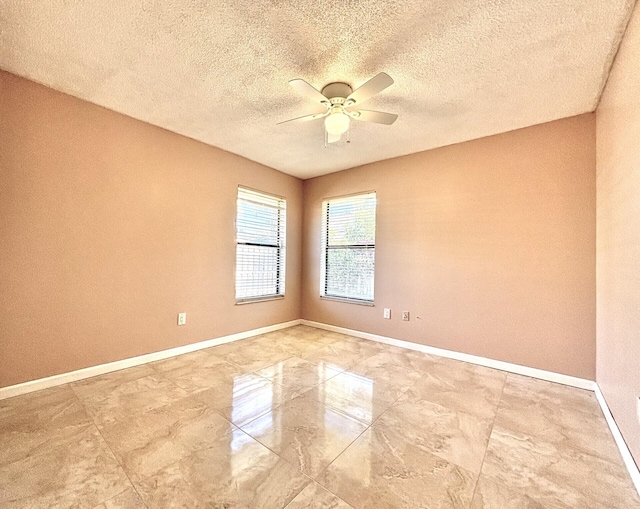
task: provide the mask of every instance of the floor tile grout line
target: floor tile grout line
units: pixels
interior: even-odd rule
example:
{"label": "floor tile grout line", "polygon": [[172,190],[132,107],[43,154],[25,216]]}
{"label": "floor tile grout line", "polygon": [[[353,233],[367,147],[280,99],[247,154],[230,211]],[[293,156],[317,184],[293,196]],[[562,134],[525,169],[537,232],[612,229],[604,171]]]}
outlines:
{"label": "floor tile grout line", "polygon": [[[324,472],[341,456],[365,433],[374,426],[383,415],[409,390],[414,385],[412,385],[408,388],[386,409],[375,419],[369,424],[364,423],[367,427],[336,456],[318,475],[323,472]],[[336,496],[339,496],[332,492],[329,488],[317,481],[320,484],[328,491],[332,493]],[[418,379],[414,384],[417,383]]]}
{"label": "floor tile grout line", "polygon": [[[121,469],[129,482],[132,488],[144,506],[144,507],[148,509],[148,506],[138,491],[135,485],[118,457],[113,450],[111,446],[105,438],[96,422],[92,415],[88,412],[87,408],[73,388],[74,387],[70,387],[74,395],[85,411],[85,412],[92,422],[94,427],[98,433],[116,461],[118,465]],[[114,496],[117,496],[125,491],[126,489],[121,492]],[[115,497],[111,497],[109,500]],[[104,503],[105,501],[101,501]]]}
{"label": "floor tile grout line", "polygon": [[[228,419],[217,410],[206,403],[198,400],[201,404],[219,416],[231,426],[230,432],[239,431],[266,448],[288,463],[288,464],[292,464],[286,460],[240,428],[240,427]],[[99,433],[114,456],[119,465],[122,469],[133,488],[136,493],[145,507],[148,509],[148,506],[138,491],[135,484],[130,478],[123,466],[102,434],[98,426],[94,421],[94,426],[97,428]],[[192,454],[213,449],[211,446],[197,449],[189,452]],[[141,478],[141,481],[157,475],[157,472]],[[165,469],[183,460],[179,459],[174,462],[169,464]],[[192,396],[193,394],[188,395],[184,399]],[[305,476],[307,475],[302,472]]]}
{"label": "floor tile grout line", "polygon": [[340,453],[319,472],[314,479],[319,484],[322,486],[328,491],[337,496],[339,496],[334,493],[325,485],[320,481],[317,478],[322,474],[336,461],[353,445],[356,441],[370,429],[372,428],[372,425],[368,425],[365,429],[350,442]]}
{"label": "floor tile grout line", "polygon": [[[153,408],[146,412],[159,410],[187,398],[191,397],[196,393],[192,393],[181,387],[173,380],[167,376],[165,373],[158,370],[152,366],[150,366],[154,371],[154,375],[146,375],[126,382],[126,383],[139,380],[153,376],[157,376],[167,382],[174,387],[178,389],[186,392],[186,395],[177,399]],[[78,399],[83,406],[94,423],[98,426],[93,417],[88,411],[86,406],[74,389],[70,384],[71,388]],[[136,416],[142,413],[147,413],[141,410],[133,413],[128,417]]]}
{"label": "floor tile grout line", "polygon": [[[325,383],[335,377],[344,374],[348,372],[348,368],[347,370],[336,372],[336,373],[323,381],[313,385],[305,389],[304,391],[297,394],[292,398],[272,408],[246,422],[241,425],[235,424],[231,421],[228,421],[235,425],[239,427],[248,425],[258,419],[298,398],[307,396],[307,393]],[[276,384],[279,383],[270,378],[257,374],[257,371],[273,366],[284,361],[279,361],[264,368],[260,368],[254,371],[246,373],[244,374],[250,374],[258,376],[272,383]],[[354,417],[350,415],[346,414],[349,418],[354,419],[358,422],[367,425],[367,424]],[[339,410],[330,405],[325,403],[321,403],[335,410]],[[320,364],[312,361],[307,361],[316,365],[316,366]],[[291,357],[285,359],[285,361],[289,359],[294,357],[298,357],[296,354]],[[286,388],[289,388],[285,385],[279,384]],[[238,364],[235,364],[239,367],[243,367]],[[346,415],[342,412],[338,412],[344,415]],[[192,394],[197,394],[197,391]],[[208,389],[204,388],[203,391]],[[217,410],[210,407],[214,410],[218,411]],[[223,416],[225,419],[227,418]]]}
{"label": "floor tile grout line", "polygon": [[[249,373],[266,379],[273,382],[273,379],[264,375],[261,375],[257,372],[265,370],[269,368],[277,365],[283,362],[285,362],[294,358],[297,358],[314,365],[314,366],[318,367],[319,363],[305,359],[297,354],[292,354],[292,356],[285,359],[281,361],[278,361],[265,367],[257,369]],[[319,384],[315,384],[314,387],[321,384],[324,382],[320,382]],[[335,374],[331,377],[336,376]]]}
{"label": "floor tile grout line", "polygon": [[[315,479],[311,478],[311,483],[317,484],[322,489],[326,491],[342,502],[351,509],[354,509],[352,505],[348,503],[342,498],[327,488]],[[308,487],[308,485],[296,495],[283,509],[289,508],[300,494]]]}
{"label": "floor tile grout line", "polygon": [[[382,416],[387,411],[409,390],[424,376],[427,374],[425,373],[419,378],[409,387],[386,409],[375,419],[369,424],[364,423],[367,427],[356,437],[324,468],[317,474],[319,475],[324,472],[336,461],[365,433],[374,426],[374,425]],[[321,481],[316,480],[321,486],[334,495],[339,498],[337,494],[333,493],[329,488],[320,482]]]}
{"label": "floor tile grout line", "polygon": [[[263,413],[247,422],[236,426],[246,426],[258,419],[300,397],[310,396],[307,393],[336,377],[343,374],[350,375],[349,371],[345,370],[337,373],[334,375],[319,383],[309,387],[289,400],[278,405]],[[358,418],[328,403],[322,402],[322,404],[330,408],[340,414],[366,426],[371,426],[390,408],[424,376],[422,373],[421,376],[406,389],[400,393],[400,395],[394,399],[387,409],[380,414],[376,419],[370,423],[365,422]],[[267,380],[276,383],[271,379],[264,377]]]}
{"label": "floor tile grout line", "polygon": [[491,438],[502,400],[507,381],[509,375],[507,372],[500,392],[500,396],[496,405],[495,413],[489,433],[487,442],[483,456],[483,458],[479,468],[473,492],[470,498],[469,505],[470,508],[473,503],[484,465],[491,440]]}
{"label": "floor tile grout line", "polygon": [[[72,390],[89,415],[94,420],[88,411],[85,403],[75,389],[76,384],[92,379],[110,375],[114,373],[120,373],[133,368],[124,368],[124,369],[104,374],[73,382],[66,383]],[[172,385],[179,389],[184,390],[163,374],[150,365],[149,363],[140,366],[147,366],[154,372],[151,374],[146,374],[130,380],[123,383],[126,383],[134,382],[154,376],[157,376],[165,380]],[[100,399],[100,403],[107,399],[108,396]],[[117,383],[117,387],[123,385],[122,383]],[[98,392],[103,389],[97,389],[93,392]],[[155,408],[161,408],[167,405],[163,405]],[[134,369],[139,366],[135,366]]]}
{"label": "floor tile grout line", "polygon": [[[264,447],[275,455],[280,459],[284,461],[292,467],[297,469],[297,467],[261,442],[243,430],[238,426],[232,422],[227,419],[218,412],[205,404],[210,410],[212,410],[220,416],[226,421],[230,424],[231,428],[228,433],[232,433],[236,431],[241,432],[252,440],[256,442],[260,445]],[[130,479],[126,471],[124,472],[132,486],[134,490],[137,494],[144,506],[148,509],[149,506],[145,503],[143,499],[140,495],[134,483]],[[189,456],[198,453],[214,449],[214,446],[209,446],[190,451]],[[172,466],[177,464],[184,460],[184,457],[169,464],[161,470],[169,468]],[[142,477],[139,482],[144,481],[158,474],[160,472],[158,472]],[[303,472],[298,469],[303,476],[307,477],[310,481],[314,480],[309,475]],[[116,456],[116,459],[120,465],[120,463]]]}
{"label": "floor tile grout line", "polygon": [[[487,456],[489,445],[491,442],[491,437],[495,427],[500,410],[504,407],[504,400],[507,384],[511,375],[510,373],[506,373],[496,408],[496,412],[495,412],[489,433],[489,440],[485,449],[484,453],[474,488],[471,497],[471,503],[473,503],[473,500],[476,495],[481,473]],[[365,423],[366,427],[360,434],[356,437],[325,467],[317,474],[319,476],[328,468],[340,457],[365,433],[371,428],[375,426],[382,417],[385,414],[392,408],[393,408],[402,397],[407,392],[419,382],[419,381],[425,377],[427,373],[423,372],[420,377],[414,382],[397,397],[380,415],[369,424]],[[239,426],[235,424],[228,419],[218,411],[205,403],[207,407],[213,410],[225,420],[229,422],[233,428],[242,432],[256,442],[260,443],[264,447],[269,450],[277,456],[288,464],[295,466],[291,462],[274,451],[245,431]],[[101,436],[105,443],[116,459],[119,465],[124,469],[120,463],[120,462],[113,452],[113,450],[109,444],[104,438],[101,431],[93,417],[89,415],[91,422]],[[73,391],[75,397],[80,403],[88,415],[87,408],[83,402],[74,388],[72,383],[65,384]],[[165,373],[154,369],[154,375],[158,375],[169,382],[174,386],[179,387],[173,380],[164,374]],[[309,476],[309,475],[302,472],[303,476],[310,478],[312,482],[315,482],[330,493],[334,495],[339,498],[336,494],[332,493],[328,488]],[[131,485],[139,496],[140,495],[125,470],[125,474]],[[291,401],[296,398],[291,399],[282,404],[266,412],[263,415]],[[324,381],[309,388],[309,390],[323,384],[330,379]],[[369,356],[360,360],[358,363],[367,361],[365,359],[372,357]],[[344,373],[348,373],[348,370],[335,374],[334,377],[340,374]],[[270,379],[263,377],[255,372],[251,373],[262,378]],[[353,419],[358,420],[358,419],[348,415],[349,414],[344,414]],[[255,419],[246,423],[242,426],[246,426]],[[196,393],[189,393],[186,397],[191,396]],[[306,393],[303,393],[296,396],[297,397],[303,396]],[[223,360],[228,363],[232,365],[231,361]],[[296,357],[296,354],[292,354],[292,357]],[[323,403],[325,405],[331,407],[329,404]],[[553,382],[549,382],[549,383],[557,384]],[[146,378],[143,376],[139,378]],[[88,423],[89,427],[92,425]],[[345,353],[351,353],[346,351]],[[145,376],[151,376],[150,374]],[[256,417],[257,419],[261,417]],[[143,499],[140,497],[141,501]],[[144,501],[141,502],[144,504]]]}
{"label": "floor tile grout line", "polygon": [[[268,379],[268,378],[258,374],[257,371],[263,370],[273,366],[281,362],[283,362],[292,358],[296,356],[294,354],[290,356],[275,362],[273,364],[269,364],[263,367],[257,368],[253,370],[242,371],[242,375],[243,374],[252,374],[264,378]],[[240,368],[242,370],[244,369],[244,366],[237,362],[225,359],[226,362],[231,364],[236,367]]]}
{"label": "floor tile grout line", "polygon": [[[619,464],[607,458],[598,455],[592,452],[583,450],[571,445],[563,444],[563,449],[568,449],[578,454],[590,457],[607,464],[617,469],[620,468],[623,470],[623,476],[626,477],[627,469]],[[492,434],[499,412],[506,407],[503,400],[509,378],[525,376],[508,372],[505,381],[494,419],[490,436],[490,441]],[[546,438],[537,436],[531,433],[521,431],[514,429],[507,425],[502,424],[507,430],[524,436],[536,440],[547,442]],[[541,502],[532,498],[526,490],[522,490],[518,488],[510,488],[521,495],[531,499],[540,504]],[[570,388],[573,390],[584,390],[580,388]],[[548,442],[550,445],[555,446],[554,442]],[[484,458],[480,471],[481,473],[484,462]],[[500,484],[496,480],[492,480],[492,482]],[[544,381],[551,384],[556,384],[553,382]],[[485,456],[489,446],[488,442]],[[528,377],[534,380],[539,381],[534,378]],[[474,493],[475,496],[475,488]]]}
{"label": "floor tile grout line", "polygon": [[[65,428],[72,427],[85,430],[96,426],[93,420],[80,401],[81,408],[88,418],[88,422],[81,424],[69,424],[63,427]],[[46,453],[47,448],[58,448],[62,446],[51,445],[48,440],[37,446],[46,449],[43,451],[34,453],[30,452],[27,457],[37,457]],[[72,391],[73,397],[77,400],[77,396],[71,387],[69,383],[65,383],[58,386],[42,389],[42,391],[46,391],[50,389],[62,389],[67,388]],[[5,463],[0,464],[0,468],[14,464],[24,460],[26,458],[18,457],[20,458],[15,458]],[[28,497],[30,495],[26,495],[14,500],[21,500]],[[54,431],[59,431],[63,428],[55,428]],[[37,410],[42,407],[37,407]],[[23,396],[19,395],[18,397]]]}
{"label": "floor tile grout line", "polygon": [[[315,479],[308,474],[299,469],[297,465],[295,465],[290,461],[279,454],[256,438],[251,435],[240,427],[230,423],[237,428],[236,429],[244,434],[252,440],[264,447],[272,453],[278,458],[286,463],[298,471],[304,476],[309,479],[310,483],[316,482]],[[306,487],[309,483],[299,491],[283,509],[286,509],[295,499]]]}
{"label": "floor tile grout line", "polygon": [[[274,409],[272,409],[258,417],[246,423],[241,426],[234,424],[237,428],[253,440],[259,443],[270,451],[289,464],[311,479],[324,487],[328,491],[330,491],[313,477],[312,477],[301,470],[289,460],[285,458],[262,442],[257,438],[252,435],[242,428],[247,426],[256,420],[266,415]],[[319,472],[316,476],[321,474],[323,472],[340,456],[364,433],[371,427],[371,426],[349,416],[350,419],[354,420],[358,423],[366,426],[364,430],[353,439],[336,457]],[[305,395],[303,394],[297,396],[291,400],[299,398]],[[330,406],[323,403],[319,402],[324,406]],[[282,406],[287,403],[283,403],[283,405],[278,406]]]}
{"label": "floor tile grout line", "polygon": [[[321,471],[318,475],[326,470],[346,452],[349,447],[364,434],[367,430],[372,429],[388,411],[396,405],[396,404],[402,397],[405,394],[423,378],[429,373],[425,372],[414,382],[395,399],[393,403],[386,408],[380,415],[369,424],[368,424],[366,429],[357,437],[333,460]],[[334,493],[326,486],[319,481],[316,481],[328,491],[338,496]],[[502,392],[504,389],[504,384],[503,384],[500,397],[502,397]],[[473,495],[470,500],[473,501]],[[475,493],[475,485],[474,487],[474,495]],[[416,373],[420,373],[417,370]],[[506,376],[505,378],[505,384],[506,382]],[[495,415],[494,418],[495,421]],[[486,455],[486,449],[485,452]],[[478,475],[479,476],[479,470]]]}
{"label": "floor tile grout line", "polygon": [[[128,474],[106,439],[105,438],[95,420],[87,410],[86,406],[75,391],[71,384],[68,384],[75,396],[83,407],[100,435],[126,476],[134,490],[145,507],[148,507]],[[192,393],[187,391],[187,395],[175,401],[167,403],[153,409],[154,410],[160,409],[187,398],[193,398],[200,403],[214,412],[228,422],[236,429],[240,429],[238,426],[229,420],[216,409],[213,408],[209,405],[195,397],[197,392]],[[165,380],[178,389],[185,390],[176,383],[163,372],[151,366],[155,373],[154,376],[157,375]],[[135,379],[138,380],[152,375],[148,375]],[[137,411],[136,415],[142,413]],[[207,448],[201,449],[206,450]]]}
{"label": "floor tile grout line", "polygon": [[[243,429],[243,426],[247,426],[257,420],[273,411],[270,410],[250,422],[236,427],[246,435],[268,449],[273,453],[307,476],[314,480],[316,479],[299,469],[297,465],[295,465],[265,444],[261,442],[259,438],[255,437],[247,431]],[[354,420],[359,424],[363,424],[367,427],[359,434],[332,460],[316,475],[319,475],[325,471],[328,466],[332,463],[358,439],[370,426],[368,426],[361,421],[359,421],[350,416],[349,419]],[[328,406],[323,403],[319,403],[326,406]],[[297,396],[294,399],[301,397]]]}
{"label": "floor tile grout line", "polygon": [[[624,471],[625,475],[628,473],[626,466],[610,459],[597,454],[593,451],[589,451],[579,448],[574,445],[563,443],[562,447],[584,456],[588,456],[589,457],[605,463],[617,469],[620,468]],[[511,432],[519,434],[535,440],[541,441],[549,444],[553,446],[558,446],[555,443],[543,437],[533,433],[518,430],[508,425],[502,424],[504,428]],[[499,411],[502,406],[502,394],[496,415],[496,420]],[[511,376],[524,376],[522,375],[508,373],[507,378]],[[612,435],[607,425],[606,430],[608,436]],[[619,455],[619,450],[614,442],[614,449]],[[578,390],[584,390],[579,388],[571,388]],[[527,495],[526,493],[518,490],[521,493]],[[599,407],[598,411],[602,411]],[[555,382],[548,382],[553,384]]]}
{"label": "floor tile grout line", "polygon": [[345,415],[361,423],[371,427],[380,420],[380,418],[400,400],[419,380],[423,378],[424,374],[422,374],[419,378],[408,387],[400,393],[386,409],[377,417],[370,422],[369,423],[365,422],[358,418],[349,414],[342,410],[328,403],[323,403],[327,406],[331,408],[336,411],[342,415]]}

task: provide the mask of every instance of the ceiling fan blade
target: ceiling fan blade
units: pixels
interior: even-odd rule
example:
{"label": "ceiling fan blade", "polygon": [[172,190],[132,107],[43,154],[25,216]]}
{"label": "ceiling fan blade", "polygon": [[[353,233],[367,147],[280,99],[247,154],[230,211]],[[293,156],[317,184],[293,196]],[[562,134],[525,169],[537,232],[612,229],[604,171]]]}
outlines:
{"label": "ceiling fan blade", "polygon": [[373,111],[367,110],[357,110],[359,111],[350,112],[349,115],[356,120],[367,122],[379,123],[380,124],[390,125],[394,123],[398,117],[398,115],[384,112]]}
{"label": "ceiling fan blade", "polygon": [[324,105],[328,107],[330,104],[329,100],[321,93],[311,85],[302,79],[294,79],[289,82],[290,86],[294,88],[298,93],[310,100]]}
{"label": "ceiling fan blade", "polygon": [[346,98],[345,105],[350,106],[348,105],[360,104],[388,87],[394,83],[393,79],[385,73],[381,72],[369,80],[353,92]]}
{"label": "ceiling fan blade", "polygon": [[303,122],[318,119],[326,116],[329,114],[329,110],[325,112],[307,115],[300,117],[295,118],[280,122],[279,121],[276,125],[293,122]]}
{"label": "ceiling fan blade", "polygon": [[341,135],[339,134],[335,134],[327,133],[327,142],[330,143],[334,143],[340,141],[341,137]]}

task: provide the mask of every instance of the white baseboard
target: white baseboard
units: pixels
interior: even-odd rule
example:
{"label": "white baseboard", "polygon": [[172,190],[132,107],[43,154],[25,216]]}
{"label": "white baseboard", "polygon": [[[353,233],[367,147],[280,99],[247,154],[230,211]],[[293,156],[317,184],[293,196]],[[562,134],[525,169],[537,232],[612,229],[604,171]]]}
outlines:
{"label": "white baseboard", "polygon": [[480,365],[522,375],[583,389],[594,391],[611,432],[638,493],[640,494],[640,472],[610,411],[598,384],[594,381],[510,363],[428,346],[378,335],[302,319],[301,324],[321,329],[344,334],[422,352],[429,354],[453,359]]}
{"label": "white baseboard", "polygon": [[535,378],[593,391],[596,385],[594,381],[529,367],[506,362],[458,352],[443,349],[369,333],[354,330],[307,320],[302,320],[302,324],[313,327],[349,335],[378,342],[442,357],[453,359]]}
{"label": "white baseboard", "polygon": [[612,414],[600,388],[597,384],[594,391],[603,413],[626,466],[638,493],[640,496],[640,471],[632,456]]}
{"label": "white baseboard", "polygon": [[313,327],[434,355],[471,363],[574,387],[594,391],[603,413],[634,484],[640,495],[640,472],[607,405],[605,398],[596,382],[589,380],[492,359],[438,348],[360,331],[302,319],[291,321],[229,335],[179,347],[112,362],[2,388],[0,388],[0,400],[124,369],[231,342],[240,340],[302,324]]}
{"label": "white baseboard", "polygon": [[0,400],[40,390],[132,367],[219,345],[244,339],[301,324],[302,320],[298,319],[291,321],[272,325],[191,344],[129,358],[73,371],[6,387],[0,388]]}

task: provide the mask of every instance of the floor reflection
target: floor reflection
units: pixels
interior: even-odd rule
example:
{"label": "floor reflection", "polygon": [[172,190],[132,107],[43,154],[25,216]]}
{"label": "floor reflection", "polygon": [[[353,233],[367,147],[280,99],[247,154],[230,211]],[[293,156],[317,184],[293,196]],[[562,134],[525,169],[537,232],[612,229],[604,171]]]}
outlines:
{"label": "floor reflection", "polygon": [[[373,406],[374,380],[354,373],[345,372],[333,378],[326,383],[319,386],[323,394],[323,400],[325,404],[344,411],[346,405],[352,406],[356,405],[355,412],[360,420],[370,424],[373,420]],[[319,370],[325,368],[322,362],[319,366]]]}
{"label": "floor reflection", "polygon": [[454,509],[489,507],[640,507],[640,503],[594,395],[590,392],[455,361],[440,359],[387,346],[375,348],[351,338],[295,326],[286,337],[279,333],[231,346],[222,346],[0,401],[0,485],[0,506],[39,508],[72,507],[79,499],[88,507],[266,507],[361,509],[376,507],[446,507]]}
{"label": "floor reflection", "polygon": [[248,435],[239,429],[232,431],[230,439],[230,463],[231,475],[233,478],[246,477],[251,470],[252,465],[259,464],[262,458],[268,456],[269,451],[263,448],[256,448],[254,440]]}
{"label": "floor reflection", "polygon": [[260,377],[250,374],[236,376],[233,380],[232,399],[232,407],[231,418],[232,422],[237,423],[245,419],[245,416],[253,414],[256,417],[265,413],[273,408],[274,394],[274,384],[269,383]]}

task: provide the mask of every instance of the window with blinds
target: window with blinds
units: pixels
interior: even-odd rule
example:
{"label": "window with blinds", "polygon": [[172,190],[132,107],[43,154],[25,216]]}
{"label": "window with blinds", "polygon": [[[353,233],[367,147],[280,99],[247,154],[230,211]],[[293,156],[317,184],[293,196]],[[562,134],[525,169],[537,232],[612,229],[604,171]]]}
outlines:
{"label": "window with blinds", "polygon": [[374,297],[375,226],[376,222],[376,193],[363,194],[326,200],[323,204],[322,251],[321,272],[321,296],[325,297],[349,300],[364,303],[373,303]]}
{"label": "window with blinds", "polygon": [[241,187],[238,188],[236,228],[237,236],[236,267],[236,301],[243,302],[284,296],[285,288],[286,199]]}

